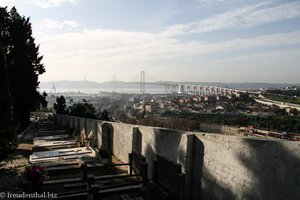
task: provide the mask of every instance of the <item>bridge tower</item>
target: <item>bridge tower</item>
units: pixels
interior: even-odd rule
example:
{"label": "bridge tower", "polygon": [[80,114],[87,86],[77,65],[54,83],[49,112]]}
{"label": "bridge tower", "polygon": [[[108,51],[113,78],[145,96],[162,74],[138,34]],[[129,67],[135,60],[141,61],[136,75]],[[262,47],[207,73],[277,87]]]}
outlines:
{"label": "bridge tower", "polygon": [[54,84],[54,81],[52,87],[52,91],[55,95],[56,93],[56,88]]}
{"label": "bridge tower", "polygon": [[144,95],[145,93],[145,72],[143,69],[141,72],[141,94]]}

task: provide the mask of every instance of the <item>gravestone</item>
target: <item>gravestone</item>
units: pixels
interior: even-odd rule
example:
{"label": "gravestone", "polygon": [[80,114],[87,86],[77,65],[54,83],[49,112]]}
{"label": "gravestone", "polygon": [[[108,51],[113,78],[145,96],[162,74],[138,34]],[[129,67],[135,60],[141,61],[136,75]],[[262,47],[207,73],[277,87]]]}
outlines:
{"label": "gravestone", "polygon": [[184,190],[185,174],[182,173],[181,165],[165,158],[161,156],[157,155],[157,159],[154,161],[153,166],[153,180],[156,183],[168,192],[172,197],[172,198],[177,199],[179,200],[184,198]]}

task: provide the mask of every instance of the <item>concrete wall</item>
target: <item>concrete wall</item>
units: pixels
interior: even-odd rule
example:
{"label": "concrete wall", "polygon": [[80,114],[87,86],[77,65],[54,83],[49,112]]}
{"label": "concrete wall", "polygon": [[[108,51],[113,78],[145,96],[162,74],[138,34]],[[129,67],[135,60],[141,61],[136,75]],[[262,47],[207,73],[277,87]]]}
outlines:
{"label": "concrete wall", "polygon": [[[188,132],[159,128],[132,125],[120,123],[106,122],[97,120],[75,117],[71,117],[74,123],[70,123],[74,129],[81,130],[84,128],[88,132],[92,130],[95,131],[95,135],[98,136],[94,146],[100,149],[110,133],[107,129],[111,129],[112,143],[112,153],[117,157],[124,162],[128,162],[128,154],[133,150],[145,156],[149,165],[148,175],[152,179],[152,163],[156,156],[157,155],[163,156],[182,165],[184,172],[186,163],[187,136]],[[60,125],[65,125],[67,118],[71,118],[70,116],[56,115],[56,118]],[[105,148],[110,144],[104,144]],[[108,123],[110,127],[107,127]]]}
{"label": "concrete wall", "polygon": [[[128,155],[133,150],[145,156],[147,161],[149,165],[148,176],[152,179],[153,160],[156,159],[156,155],[164,156],[169,159],[182,165],[184,171],[186,155],[187,140],[185,132],[167,129],[156,128],[143,126],[136,126],[127,124],[119,123],[114,123],[110,122],[111,127],[112,131],[113,143],[112,142],[113,148],[112,153],[117,157],[124,162],[128,162]],[[103,135],[103,125],[102,123],[101,130],[102,128],[101,135]],[[102,136],[102,141],[97,143],[103,143],[105,139],[104,140]]]}
{"label": "concrete wall", "polygon": [[[204,133],[192,133],[167,129],[107,122],[78,118],[73,118],[72,126],[83,128],[84,125],[89,130],[93,128],[96,130],[97,140],[95,145],[98,148],[111,146],[113,154],[124,162],[128,162],[128,154],[133,150],[145,156],[149,166],[148,177],[152,178],[153,161],[159,155],[169,159],[182,165],[183,170],[186,174],[185,187],[185,199],[202,199],[206,200],[223,199],[247,199],[251,200],[286,199],[292,200],[300,199],[300,192],[299,188],[300,182],[300,143],[287,141],[244,137]],[[67,119],[57,115],[56,118],[60,124],[65,124]],[[112,139],[111,144],[106,141],[110,136]]]}
{"label": "concrete wall", "polygon": [[83,128],[86,132],[87,129],[86,124],[86,120],[88,120],[84,118],[80,118],[79,121],[79,130],[83,130]]}
{"label": "concrete wall", "polygon": [[[286,199],[299,199],[300,195],[299,184],[300,186],[300,143],[280,140],[268,140],[253,138],[248,138],[210,134],[195,134],[194,139],[194,163],[192,173],[195,177],[191,183],[194,193],[194,199],[199,199],[201,195],[203,199],[245,199],[254,200],[259,199],[263,200]],[[201,189],[202,194],[198,193]]]}
{"label": "concrete wall", "polygon": [[99,150],[101,148],[102,144],[102,140],[99,138],[102,138],[102,127],[104,123],[103,121],[98,121],[97,119],[96,124],[97,130],[96,135],[97,141],[96,146]]}
{"label": "concrete wall", "polygon": [[89,135],[90,131],[91,133],[92,131],[95,136],[96,138],[97,132],[97,121],[92,119],[86,119],[86,130]]}
{"label": "concrete wall", "polygon": [[133,130],[134,126],[126,124],[120,123],[111,123],[113,130],[113,154],[124,162],[129,162],[128,158],[128,154],[132,152],[132,140]]}
{"label": "concrete wall", "polygon": [[133,141],[133,146],[139,146],[138,143],[142,144],[141,145],[139,150],[135,150],[137,151],[146,157],[146,160],[149,166],[148,177],[152,177],[153,160],[156,159],[156,154],[167,158],[172,161],[176,162],[182,165],[184,172],[185,170],[186,160],[187,138],[187,132],[179,131],[175,130],[158,128],[142,126],[137,126],[134,133],[132,143]]}

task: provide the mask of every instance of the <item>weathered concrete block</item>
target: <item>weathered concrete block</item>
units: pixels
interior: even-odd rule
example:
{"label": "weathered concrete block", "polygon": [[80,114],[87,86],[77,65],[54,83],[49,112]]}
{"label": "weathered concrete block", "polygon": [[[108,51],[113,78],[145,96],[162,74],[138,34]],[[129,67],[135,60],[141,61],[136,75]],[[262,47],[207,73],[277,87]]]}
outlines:
{"label": "weathered concrete block", "polygon": [[[225,199],[229,191],[235,199],[299,199],[300,193],[296,188],[297,182],[295,177],[299,177],[299,171],[300,161],[299,153],[294,154],[295,150],[300,152],[299,144],[296,142],[260,139],[256,138],[248,138],[236,137],[212,134],[196,134],[197,138],[202,141],[205,151],[204,158],[204,165],[197,167],[204,169],[201,178],[202,182],[202,193],[203,199]],[[216,191],[219,194],[215,195]],[[210,186],[213,188],[206,188]]]}

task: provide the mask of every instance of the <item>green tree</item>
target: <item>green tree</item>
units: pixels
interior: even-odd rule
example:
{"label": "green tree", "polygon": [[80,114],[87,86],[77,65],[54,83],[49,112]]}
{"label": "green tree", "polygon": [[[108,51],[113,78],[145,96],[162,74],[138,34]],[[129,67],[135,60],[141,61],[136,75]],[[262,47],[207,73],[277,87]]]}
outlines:
{"label": "green tree", "polygon": [[19,15],[14,6],[9,13],[6,8],[0,7],[0,94],[1,92],[0,101],[0,155],[1,159],[9,154],[16,145],[16,127],[25,128],[29,122],[30,111],[38,109],[40,105],[45,106],[46,104],[44,96],[39,94],[37,90],[39,85],[38,76],[45,72],[44,66],[41,63],[42,57],[38,54],[39,47],[35,45],[35,42],[32,36],[31,22],[30,24],[29,19]]}
{"label": "green tree", "polygon": [[41,62],[43,56],[39,56],[39,46],[35,45],[35,41],[32,35],[32,30],[29,18],[25,18],[23,15],[21,17],[14,6],[9,13],[9,21],[7,29],[9,36],[9,40],[7,44],[8,53],[6,62],[8,67],[9,85],[12,102],[14,120],[24,128],[29,122],[30,111],[38,109],[40,103],[39,101],[40,95],[37,90],[39,85],[38,77],[45,72],[44,66]]}
{"label": "green tree", "polygon": [[38,97],[38,102],[39,102],[36,109],[38,110],[47,108],[48,103],[46,99],[47,95],[48,96],[46,92],[44,91],[42,95],[40,93]]}
{"label": "green tree", "polygon": [[8,47],[9,35],[8,28],[9,20],[9,16],[5,8],[0,8],[0,65],[0,121],[0,160],[6,159],[12,152],[12,151],[16,146],[16,131],[12,123],[11,102],[11,97],[9,85],[9,81],[7,64],[6,60],[8,52]]}
{"label": "green tree", "polygon": [[65,96],[61,96],[56,98],[56,103],[54,103],[54,108],[57,114],[65,114],[67,113],[66,106],[67,108],[66,103],[66,101],[64,97]]}
{"label": "green tree", "polygon": [[84,99],[83,98],[83,102],[73,104],[73,105],[68,108],[69,110],[69,114],[75,116],[89,118],[96,118],[96,110],[93,105]]}
{"label": "green tree", "polygon": [[110,121],[109,113],[105,110],[102,110],[104,111],[99,114],[99,119],[105,121]]}
{"label": "green tree", "polygon": [[1,23],[0,30],[0,90],[1,94],[0,99],[0,122],[1,128],[3,128],[9,124],[10,124],[11,118],[11,97],[9,89],[9,83],[8,70],[6,60],[8,50],[7,47],[7,43],[9,35],[7,28],[8,26],[9,20],[9,16],[5,8],[0,8],[0,25]]}

